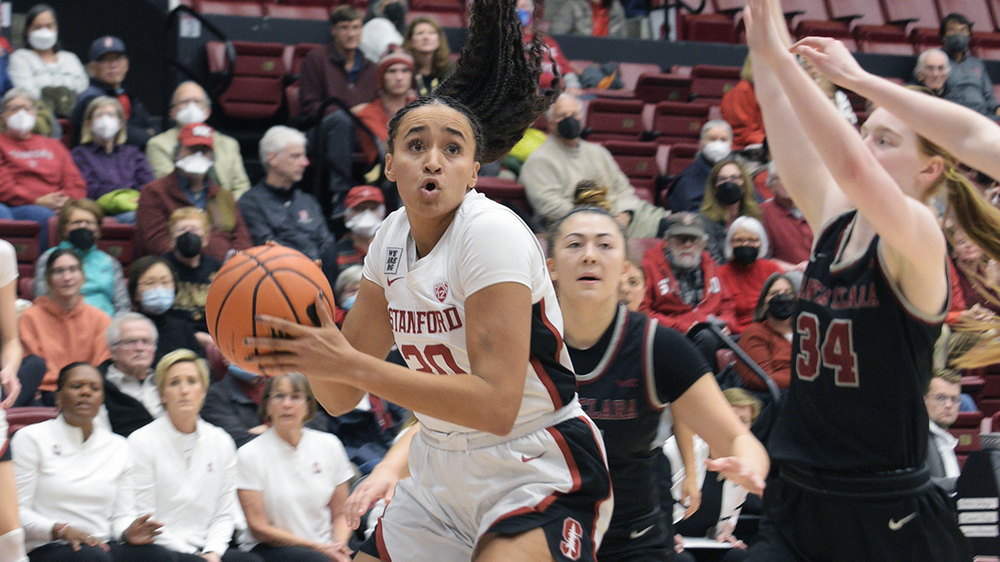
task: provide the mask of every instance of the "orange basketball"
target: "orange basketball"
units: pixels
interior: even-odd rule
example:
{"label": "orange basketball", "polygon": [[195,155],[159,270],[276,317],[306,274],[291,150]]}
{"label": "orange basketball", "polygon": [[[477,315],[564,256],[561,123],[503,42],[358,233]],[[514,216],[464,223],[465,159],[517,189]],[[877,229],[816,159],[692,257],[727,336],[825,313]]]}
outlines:
{"label": "orange basketball", "polygon": [[254,348],[243,345],[244,337],[268,337],[277,335],[254,320],[257,315],[269,315],[305,325],[318,326],[320,322],[315,305],[318,293],[322,290],[327,298],[329,316],[334,317],[332,288],[321,269],[305,255],[294,249],[276,245],[266,245],[251,248],[235,254],[218,271],[209,289],[206,304],[206,316],[209,332],[221,352],[229,361],[250,372],[258,372],[256,364],[247,362],[245,358],[255,352]]}

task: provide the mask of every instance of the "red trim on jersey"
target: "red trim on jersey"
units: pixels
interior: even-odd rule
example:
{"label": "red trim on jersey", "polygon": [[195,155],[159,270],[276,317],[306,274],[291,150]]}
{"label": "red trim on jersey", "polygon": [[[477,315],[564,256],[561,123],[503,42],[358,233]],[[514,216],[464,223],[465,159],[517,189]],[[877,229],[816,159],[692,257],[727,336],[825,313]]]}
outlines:
{"label": "red trim on jersey", "polygon": [[593,437],[599,448],[603,452],[605,466],[608,470],[609,484],[609,494],[602,500],[596,503],[594,509],[594,520],[591,529],[591,543],[595,548],[593,554],[594,560],[598,560],[597,555],[597,543],[595,534],[600,524],[601,516],[600,518],[601,508],[613,495],[613,489],[610,483],[610,470],[607,464],[607,453],[603,443],[603,437],[600,435],[595,422],[588,418],[584,417],[582,419],[590,429]]}
{"label": "red trim on jersey", "polygon": [[381,516],[375,530],[376,536],[376,544],[379,554],[380,559],[386,562],[391,562],[391,558],[386,547],[382,531],[382,518]]}
{"label": "red trim on jersey", "polygon": [[529,363],[536,375],[547,391],[553,404],[554,410],[560,410],[564,405],[560,397],[559,392],[554,383],[536,356],[532,353],[529,358]]}
{"label": "red trim on jersey", "polygon": [[564,343],[560,333],[547,317],[544,298],[538,302],[540,308],[541,320],[552,333],[556,340],[556,346],[555,359],[558,361],[563,352]]}

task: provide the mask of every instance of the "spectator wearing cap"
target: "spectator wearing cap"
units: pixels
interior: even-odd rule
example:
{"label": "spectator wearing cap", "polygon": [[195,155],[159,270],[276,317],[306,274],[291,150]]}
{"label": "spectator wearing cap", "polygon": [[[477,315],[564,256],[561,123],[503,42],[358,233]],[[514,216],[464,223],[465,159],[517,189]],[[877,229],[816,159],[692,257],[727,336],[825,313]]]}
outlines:
{"label": "spectator wearing cap", "polygon": [[[173,94],[169,115],[175,126],[150,139],[146,146],[146,156],[157,178],[166,176],[174,172],[174,164],[180,131],[186,125],[206,122],[211,114],[211,104],[207,94],[201,86],[191,80],[178,85]],[[231,192],[234,198],[239,199],[251,186],[250,181],[245,169],[238,140],[214,130],[213,137],[215,163],[211,171],[214,180],[220,187]]]}
{"label": "spectator wearing cap", "polygon": [[370,164],[377,163],[381,151],[388,139],[388,123],[397,112],[416,97],[413,84],[414,60],[410,54],[401,48],[392,47],[381,57],[378,68],[378,94],[375,100],[361,107],[355,114],[381,142],[381,148],[367,135],[359,135],[360,144]]}
{"label": "spectator wearing cap", "polygon": [[116,99],[121,104],[125,123],[125,143],[143,150],[149,140],[156,132],[151,120],[150,114],[141,101],[131,96],[122,85],[129,69],[129,61],[124,42],[118,37],[107,35],[94,40],[89,49],[89,61],[86,68],[90,78],[90,85],[77,99],[71,118],[74,125],[74,141],[79,143],[84,126],[85,112],[93,99],[102,96],[108,96]]}
{"label": "spectator wearing cap", "polygon": [[951,13],[942,18],[940,25],[940,34],[942,41],[942,50],[947,53],[951,61],[951,69],[945,84],[944,98],[990,117],[1000,116],[1000,106],[994,96],[992,83],[982,61],[971,55],[969,50],[972,22],[961,13]]}
{"label": "spectator wearing cap", "polygon": [[229,250],[242,250],[251,246],[251,239],[239,208],[232,194],[218,185],[210,172],[214,162],[214,130],[204,123],[191,123],[180,129],[174,158],[175,170],[168,175],[153,181],[142,189],[137,210],[136,221],[140,251],[144,254],[164,254],[172,250],[174,245],[169,228],[169,219],[172,212],[179,208],[193,206],[202,210],[208,215],[211,228],[203,253],[219,260],[224,260]]}
{"label": "spectator wearing cap", "polygon": [[682,333],[686,333],[696,324],[707,321],[712,317],[720,319],[729,328],[735,325],[735,310],[733,300],[722,290],[722,284],[717,274],[717,264],[705,249],[709,238],[702,219],[698,214],[684,212],[674,214],[668,219],[665,239],[660,241],[646,252],[642,259],[642,267],[647,280],[647,292],[640,306],[641,310],[661,323]]}
{"label": "spectator wearing cap", "polygon": [[87,185],[65,146],[58,140],[33,133],[38,111],[37,100],[28,92],[19,88],[13,88],[4,95],[0,107],[0,117],[3,121],[3,131],[0,135],[0,219],[33,220],[41,225],[40,239],[41,251],[48,247],[48,221],[69,199],[80,199],[86,196]]}
{"label": "spectator wearing cap", "polygon": [[306,155],[306,136],[299,131],[279,124],[269,129],[260,140],[259,148],[261,161],[266,171],[266,176],[241,198],[238,203],[248,227],[253,242],[256,246],[270,241],[299,250],[314,260],[320,259],[329,278],[334,279],[336,275],[335,239],[328,228],[321,207],[313,195],[294,187],[302,178],[309,161]]}
{"label": "spectator wearing cap", "polygon": [[384,196],[379,188],[367,185],[354,186],[348,193],[344,201],[345,211],[345,225],[349,231],[348,235],[342,238],[336,245],[338,268],[343,269],[350,265],[363,263],[370,244],[378,228],[385,217],[385,211]]}

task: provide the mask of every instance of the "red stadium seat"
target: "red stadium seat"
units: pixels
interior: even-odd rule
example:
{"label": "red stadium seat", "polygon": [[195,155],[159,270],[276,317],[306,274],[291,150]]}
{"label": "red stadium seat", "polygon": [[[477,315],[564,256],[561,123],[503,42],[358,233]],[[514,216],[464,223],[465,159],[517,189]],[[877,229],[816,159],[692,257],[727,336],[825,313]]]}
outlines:
{"label": "red stadium seat", "polygon": [[13,245],[16,253],[19,277],[18,288],[18,297],[33,300],[33,290],[32,286],[36,262],[40,252],[40,225],[34,221],[0,219],[0,237]]}
{"label": "red stadium seat", "polygon": [[249,0],[237,1],[215,0],[195,0],[193,7],[196,12],[203,14],[235,16],[252,17],[263,17],[264,13],[263,5],[258,1]]}
{"label": "red stadium seat", "polygon": [[700,14],[693,14],[683,13],[678,16],[678,39],[686,41],[715,42],[719,43],[736,44],[738,40],[735,23],[731,17],[721,14],[704,13]]}
{"label": "red stadium seat", "polygon": [[954,426],[948,430],[950,434],[957,438],[959,442],[955,449],[956,454],[967,454],[973,451],[977,451],[981,449],[980,431],[978,427],[974,428],[955,428]]}
{"label": "red stadium seat", "polygon": [[681,103],[665,101],[656,104],[653,119],[653,131],[661,133],[656,139],[656,143],[673,145],[680,143],[697,144],[699,141],[701,128],[708,119],[708,107],[692,103]]}
{"label": "red stadium seat", "polygon": [[490,199],[497,202],[516,206],[530,214],[533,213],[525,194],[523,186],[512,180],[497,177],[487,176],[479,176],[475,189]]}
{"label": "red stadium seat", "polygon": [[318,6],[327,8],[329,10],[341,3],[339,0],[281,0],[282,4],[301,6]]}
{"label": "red stadium seat", "polygon": [[831,20],[840,21],[850,25],[871,25],[880,26],[886,23],[879,3],[872,0],[825,0],[827,11]]}
{"label": "red stadium seat", "polygon": [[973,22],[973,33],[980,32],[986,33],[993,32],[997,30],[995,15],[1000,16],[1000,14],[992,14],[987,0],[935,0],[938,16],[943,19],[947,15],[951,13],[961,13]]}
{"label": "red stadium seat", "polygon": [[6,410],[6,417],[8,425],[8,437],[12,436],[16,431],[26,426],[42,422],[56,418],[58,414],[57,408],[41,406],[43,407],[17,407]]}
{"label": "red stadium seat", "polygon": [[982,421],[985,417],[982,411],[971,411],[959,412],[957,419],[952,425],[952,428],[969,428],[980,429]]}
{"label": "red stadium seat", "polygon": [[586,126],[592,131],[586,139],[595,142],[613,140],[638,141],[644,131],[642,115],[643,111],[643,102],[639,100],[625,99],[598,98],[590,102],[587,109]]}
{"label": "red stadium seat", "polygon": [[723,95],[733,88],[740,79],[741,67],[707,65],[695,65],[692,69],[692,101],[699,104],[713,106],[718,106],[721,102]]}
{"label": "red stadium seat", "polygon": [[284,55],[284,46],[278,43],[262,43],[234,41],[233,45],[236,51],[236,62],[226,60],[224,43],[218,42],[206,43],[209,71],[213,73],[227,72],[230,63],[234,65],[233,70],[234,74],[231,84],[219,99],[222,112],[229,117],[239,119],[267,119],[275,116],[283,104],[285,72]]}
{"label": "red stadium seat", "polygon": [[792,29],[799,25],[809,22],[825,22],[831,20],[823,0],[783,0],[781,4],[787,22]]}
{"label": "red stadium seat", "polygon": [[655,205],[656,181],[660,173],[656,158],[658,148],[656,143],[647,142],[608,141],[603,144],[612,155],[622,171],[629,179],[630,184],[634,187],[638,196]]}
{"label": "red stadium seat", "polygon": [[985,385],[985,381],[982,377],[970,375],[964,375],[961,381],[962,392],[971,396],[975,399],[979,396]]}
{"label": "red stadium seat", "polygon": [[700,148],[698,144],[674,144],[670,149],[666,169],[667,175],[676,176],[686,168],[692,164]]}
{"label": "red stadium seat", "polygon": [[136,258],[135,254],[134,239],[136,229],[134,225],[114,222],[108,222],[107,220],[102,224],[101,231],[101,238],[97,243],[98,248],[115,258],[120,262],[123,268],[127,269],[128,265]]}
{"label": "red stadium seat", "polygon": [[692,79],[672,74],[648,73],[640,75],[634,91],[635,97],[646,103],[656,103],[661,101],[686,102],[691,96]]}
{"label": "red stadium seat", "polygon": [[264,15],[274,18],[278,18],[300,20],[308,20],[327,21],[329,18],[329,8],[322,6],[299,6],[275,4],[264,4]]}

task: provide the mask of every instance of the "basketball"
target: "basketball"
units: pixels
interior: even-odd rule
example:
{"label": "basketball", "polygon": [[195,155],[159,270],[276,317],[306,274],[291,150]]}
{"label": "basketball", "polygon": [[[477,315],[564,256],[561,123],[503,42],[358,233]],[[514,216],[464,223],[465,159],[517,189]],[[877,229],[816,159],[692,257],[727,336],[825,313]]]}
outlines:
{"label": "basketball", "polygon": [[316,307],[316,297],[321,290],[326,295],[329,314],[334,315],[332,289],[327,279],[318,266],[304,254],[296,250],[278,245],[263,245],[236,253],[219,270],[210,286],[206,303],[206,316],[209,332],[223,356],[239,367],[251,372],[258,372],[257,365],[246,361],[246,357],[255,352],[255,348],[244,346],[243,339],[249,337],[273,337],[282,335],[254,321],[257,315],[267,315],[310,326],[319,326],[320,322]]}

